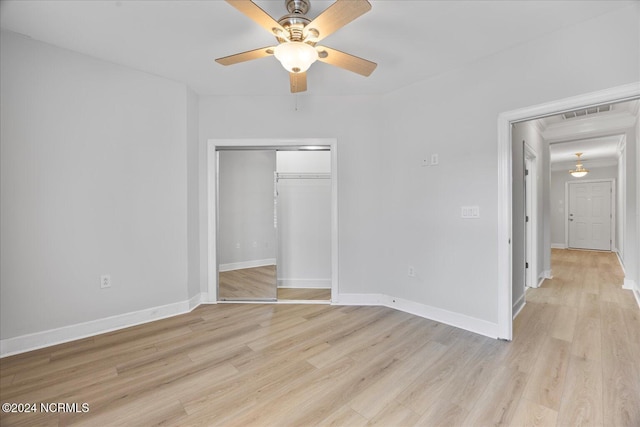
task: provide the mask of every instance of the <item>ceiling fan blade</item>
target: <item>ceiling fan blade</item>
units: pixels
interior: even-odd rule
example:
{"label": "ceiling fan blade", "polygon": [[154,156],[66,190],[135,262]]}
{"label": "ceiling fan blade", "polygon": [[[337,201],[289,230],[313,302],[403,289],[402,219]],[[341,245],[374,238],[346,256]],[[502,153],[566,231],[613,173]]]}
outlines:
{"label": "ceiling fan blade", "polygon": [[287,33],[283,27],[273,18],[251,0],[226,0],[229,4],[254,21],[264,28],[270,33],[278,37],[287,38]]}
{"label": "ceiling fan blade", "polygon": [[291,93],[303,92],[307,90],[307,76],[305,71],[300,73],[290,73],[290,83]]}
{"label": "ceiling fan blade", "polygon": [[371,9],[371,4],[366,0],[338,0],[325,10],[310,23],[305,28],[305,35],[315,42],[319,41],[326,37],[357,18],[367,12]]}
{"label": "ceiling fan blade", "polygon": [[256,59],[262,58],[268,56],[273,55],[274,51],[274,47],[265,47],[261,48],[236,54],[220,58],[215,59],[215,61],[225,66]]}
{"label": "ceiling fan blade", "polygon": [[356,73],[365,76],[369,76],[374,71],[377,66],[377,64],[362,58],[342,52],[341,51],[323,46],[316,46],[319,55],[318,60]]}

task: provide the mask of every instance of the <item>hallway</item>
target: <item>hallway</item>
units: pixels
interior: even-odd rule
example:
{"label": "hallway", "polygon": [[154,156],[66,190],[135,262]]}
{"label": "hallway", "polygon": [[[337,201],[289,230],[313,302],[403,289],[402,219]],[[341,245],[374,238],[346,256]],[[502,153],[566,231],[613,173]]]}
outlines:
{"label": "hallway", "polygon": [[514,344],[523,356],[520,368],[531,373],[520,404],[527,405],[544,417],[557,418],[557,425],[640,425],[640,311],[631,291],[621,289],[624,276],[615,253],[552,249],[553,279],[546,280],[540,288],[528,289],[526,306],[514,322]]}

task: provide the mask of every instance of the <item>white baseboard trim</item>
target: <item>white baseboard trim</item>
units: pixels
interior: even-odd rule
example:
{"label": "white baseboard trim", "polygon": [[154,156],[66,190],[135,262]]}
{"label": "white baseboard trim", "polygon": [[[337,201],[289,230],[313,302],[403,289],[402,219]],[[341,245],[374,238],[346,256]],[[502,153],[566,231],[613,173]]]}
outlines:
{"label": "white baseboard trim", "polygon": [[208,292],[202,292],[189,299],[188,304],[189,302],[189,311],[191,311],[196,308],[200,305],[202,304],[206,304],[210,303],[209,301]]}
{"label": "white baseboard trim", "polygon": [[548,280],[553,279],[552,270],[543,270],[539,276],[538,278],[538,282],[535,287],[538,288],[542,285],[545,280],[550,279]]}
{"label": "white baseboard trim", "polygon": [[219,272],[231,271],[241,269],[260,267],[265,266],[272,265],[276,265],[276,259],[274,258],[272,259],[252,260],[233,263],[220,264],[218,268]]}
{"label": "white baseboard trim", "polygon": [[513,314],[512,319],[515,319],[525,306],[525,295],[526,291],[525,291],[513,306],[512,311]]}
{"label": "white baseboard trim", "polygon": [[340,293],[338,297],[337,301],[332,302],[332,305],[352,305],[373,306],[384,305],[383,301],[386,297],[382,294],[352,294]]}
{"label": "white baseboard trim", "polygon": [[84,338],[125,328],[158,320],[190,312],[203,301],[207,301],[207,293],[200,293],[185,301],[154,307],[77,324],[30,334],[0,340],[0,358]]}
{"label": "white baseboard trim", "polygon": [[627,290],[631,290],[640,308],[640,288],[637,283],[633,280],[625,278],[623,283],[623,287],[622,288]]}
{"label": "white baseboard trim", "polygon": [[616,252],[617,258],[619,262],[621,268],[623,272],[623,274],[626,274],[625,269],[624,262],[622,258],[622,257],[619,252]]}
{"label": "white baseboard trim", "polygon": [[335,305],[364,305],[383,306],[395,309],[472,332],[493,338],[498,338],[498,324],[494,323],[438,308],[407,300],[382,294],[339,294],[337,302],[332,303]]}
{"label": "white baseboard trim", "polygon": [[317,289],[331,289],[332,285],[331,279],[282,279],[278,278],[277,282],[278,284],[278,288],[294,288]]}
{"label": "white baseboard trim", "polygon": [[551,243],[551,248],[560,249],[565,249],[567,248],[566,244],[562,243]]}

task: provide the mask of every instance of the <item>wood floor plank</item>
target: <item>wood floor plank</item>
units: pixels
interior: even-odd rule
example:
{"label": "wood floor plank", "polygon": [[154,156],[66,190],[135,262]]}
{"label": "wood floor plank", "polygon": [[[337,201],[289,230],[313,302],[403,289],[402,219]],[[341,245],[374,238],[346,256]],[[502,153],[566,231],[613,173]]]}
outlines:
{"label": "wood floor plank", "polygon": [[359,427],[368,425],[369,420],[355,411],[347,405],[345,405],[340,408],[332,412],[329,416],[317,423],[317,427],[333,427],[346,426]]}
{"label": "wood floor plank", "polygon": [[640,376],[637,374],[638,370],[637,362],[633,363],[621,360],[615,360],[607,356],[603,356],[602,365],[603,370],[604,424],[609,425],[630,427],[640,425]]}
{"label": "wood floor plank", "polygon": [[[557,412],[544,406],[524,398],[520,400],[520,402],[510,423],[510,425],[524,427],[538,427],[555,426],[557,422]],[[575,426],[575,424],[571,424],[570,425]]]}
{"label": "wood floor plank", "polygon": [[537,359],[535,366],[528,379],[524,393],[524,397],[531,401],[557,411],[559,408],[564,386],[571,350],[571,344],[565,341],[552,337],[548,337],[541,351],[544,356]]}
{"label": "wood floor plank", "polygon": [[398,397],[397,400],[405,406],[417,413],[422,415],[429,406],[429,404],[433,397],[438,395],[446,389],[450,380],[459,381],[460,369],[481,347],[481,341],[463,340],[461,339],[451,344],[446,350],[447,357],[441,357],[437,359],[424,370],[420,374],[417,378],[412,381]]}
{"label": "wood floor plank", "polygon": [[[416,376],[425,375],[424,371],[444,355],[448,351],[448,347],[438,343],[426,343],[418,349],[406,360],[402,362],[396,370],[389,371],[376,382],[349,401],[349,406],[370,420],[375,418],[383,408],[395,400],[398,395],[411,383]],[[377,405],[371,405],[371,401],[376,401]]]}
{"label": "wood floor plank", "polygon": [[321,301],[327,301],[331,300],[331,289],[316,289],[294,288],[278,288],[277,293],[277,297],[279,301],[286,300],[298,300]]}
{"label": "wood floor plank", "polygon": [[418,426],[440,426],[444,427],[451,426],[461,426],[465,425],[465,419],[468,417],[469,411],[449,401],[438,398],[434,398],[430,405],[416,424]]}
{"label": "wood floor plank", "polygon": [[566,305],[560,305],[556,311],[550,332],[551,336],[565,341],[572,342],[576,326],[578,311],[577,307]]}
{"label": "wood floor plank", "polygon": [[579,316],[577,321],[574,338],[572,342],[572,346],[571,353],[576,356],[585,359],[600,361],[602,352],[602,343],[601,324],[600,319],[588,316]]}
{"label": "wood floor plank", "polygon": [[527,380],[527,374],[516,368],[508,368],[498,371],[481,396],[478,397],[474,405],[468,415],[460,425],[477,426],[506,426],[510,424],[518,406]]}
{"label": "wood floor plank", "polygon": [[602,368],[599,360],[590,360],[582,357],[572,356],[568,368],[565,391],[558,415],[558,426],[603,426],[604,421],[603,412],[603,395]]}

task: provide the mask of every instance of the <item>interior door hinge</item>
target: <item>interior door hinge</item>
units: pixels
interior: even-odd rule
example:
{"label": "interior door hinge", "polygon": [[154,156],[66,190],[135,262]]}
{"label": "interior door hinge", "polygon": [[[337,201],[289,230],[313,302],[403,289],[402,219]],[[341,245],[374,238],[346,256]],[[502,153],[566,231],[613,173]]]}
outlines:
{"label": "interior door hinge", "polygon": [[525,262],[525,268],[529,268],[528,262]]}
{"label": "interior door hinge", "polygon": [[529,216],[526,216],[525,218],[525,222],[529,222]]}
{"label": "interior door hinge", "polygon": [[527,169],[525,169],[525,176],[529,175],[529,170]]}

